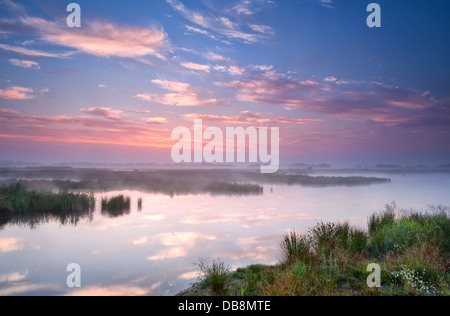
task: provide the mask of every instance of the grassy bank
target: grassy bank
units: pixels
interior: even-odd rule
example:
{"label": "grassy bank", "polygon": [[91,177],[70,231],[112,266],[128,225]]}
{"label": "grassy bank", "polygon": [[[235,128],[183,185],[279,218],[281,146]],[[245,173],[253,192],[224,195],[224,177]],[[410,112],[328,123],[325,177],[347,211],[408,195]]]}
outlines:
{"label": "grassy bank", "polygon": [[[180,294],[186,296],[228,295],[235,296],[293,296],[382,295],[450,295],[450,223],[449,210],[443,207],[431,208],[428,213],[408,212],[399,212],[392,204],[383,212],[369,217],[367,230],[362,230],[351,227],[348,223],[321,223],[309,230],[308,234],[302,235],[292,232],[283,237],[280,246],[283,260],[276,266],[256,265],[232,271],[221,260],[200,260],[198,265],[202,279],[190,289]],[[382,288],[368,288],[367,279],[372,272],[366,270],[370,263],[380,264]]]}

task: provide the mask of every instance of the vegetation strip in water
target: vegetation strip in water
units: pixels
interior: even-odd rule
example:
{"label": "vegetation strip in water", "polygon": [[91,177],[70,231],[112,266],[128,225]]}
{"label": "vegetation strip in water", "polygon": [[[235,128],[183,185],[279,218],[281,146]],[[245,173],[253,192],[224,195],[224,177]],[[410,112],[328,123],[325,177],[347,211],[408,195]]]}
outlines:
{"label": "vegetation strip in water", "polygon": [[72,193],[73,192],[64,191],[57,193],[32,191],[28,191],[26,187],[20,183],[16,183],[9,186],[0,188],[0,211],[5,212],[9,212],[23,214],[35,212],[57,212],[78,211],[94,209],[95,204],[95,200],[92,194]]}
{"label": "vegetation strip in water", "polygon": [[92,219],[95,206],[95,199],[93,194],[74,193],[67,191],[63,191],[56,193],[42,191],[28,190],[22,183],[16,183],[8,186],[0,187],[0,230],[9,223],[24,225],[34,228],[43,222],[47,222],[53,220],[59,220],[61,224],[67,224],[76,225],[82,218]]}
{"label": "vegetation strip in water", "polygon": [[38,168],[31,168],[27,169],[0,169],[0,184],[8,184],[12,181],[16,182],[19,178],[31,189],[52,189],[57,188],[61,190],[99,192],[126,189],[165,194],[170,196],[190,194],[205,194],[230,196],[263,195],[263,185],[298,185],[312,187],[351,186],[361,186],[390,183],[390,179],[373,177],[366,177],[318,176],[278,173],[269,175],[249,170],[236,170],[232,169],[224,170],[148,170],[121,171],[92,169],[56,168],[52,169]]}

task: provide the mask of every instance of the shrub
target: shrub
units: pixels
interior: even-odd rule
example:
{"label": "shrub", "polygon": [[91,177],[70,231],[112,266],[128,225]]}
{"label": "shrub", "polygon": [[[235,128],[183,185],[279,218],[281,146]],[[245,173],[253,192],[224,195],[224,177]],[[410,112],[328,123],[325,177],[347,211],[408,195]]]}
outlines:
{"label": "shrub", "polygon": [[369,248],[369,253],[374,256],[381,256],[391,252],[400,253],[413,246],[424,243],[428,243],[439,248],[442,254],[448,257],[450,249],[450,220],[448,216],[447,210],[441,207],[438,211],[432,208],[432,213],[427,213],[423,214],[417,213],[412,213],[408,215],[404,215],[396,220],[385,220],[391,216],[382,216],[384,220],[379,218],[374,220],[372,217],[369,223],[369,231],[371,223],[378,222],[383,224],[377,226],[377,229],[372,230],[371,237],[371,242]]}
{"label": "shrub", "polygon": [[338,224],[332,223],[328,223],[326,224],[322,222],[313,228],[309,230],[309,237],[313,248],[318,255],[323,253],[328,254],[336,247],[337,243],[336,235]]}
{"label": "shrub", "polygon": [[406,219],[402,219],[389,225],[383,226],[372,238],[372,248],[375,255],[384,255],[391,251],[400,252],[419,242],[423,233],[423,227],[417,223]]}
{"label": "shrub", "polygon": [[351,253],[356,254],[362,253],[366,248],[368,244],[369,237],[368,237],[367,233],[362,230],[356,229],[351,229],[349,237],[349,242],[348,249]]}

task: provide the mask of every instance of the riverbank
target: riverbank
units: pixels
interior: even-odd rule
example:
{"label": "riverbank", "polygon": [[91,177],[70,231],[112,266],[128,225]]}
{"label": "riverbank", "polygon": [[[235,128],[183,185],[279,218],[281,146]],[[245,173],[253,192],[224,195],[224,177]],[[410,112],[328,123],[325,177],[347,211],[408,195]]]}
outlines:
{"label": "riverbank", "polygon": [[[428,213],[398,211],[394,205],[389,205],[384,212],[369,217],[367,230],[361,230],[350,227],[347,223],[321,223],[310,229],[305,236],[292,232],[283,237],[280,248],[283,258],[277,266],[256,265],[231,271],[222,260],[199,260],[198,265],[201,276],[198,282],[188,289],[179,293],[180,296],[330,296],[367,296],[371,295],[388,296],[404,295],[425,296],[450,296],[450,222],[449,209],[444,207],[431,207]],[[369,288],[367,281],[372,279],[373,270],[366,269],[373,263],[378,264],[381,270],[381,287]]]}

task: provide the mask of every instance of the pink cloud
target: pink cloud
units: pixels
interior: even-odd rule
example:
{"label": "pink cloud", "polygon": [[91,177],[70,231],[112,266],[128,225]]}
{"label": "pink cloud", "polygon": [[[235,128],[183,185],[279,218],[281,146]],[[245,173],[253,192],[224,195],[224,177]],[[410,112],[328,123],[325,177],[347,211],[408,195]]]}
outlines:
{"label": "pink cloud", "polygon": [[254,67],[249,67],[243,71],[239,71],[238,75],[244,75],[244,78],[237,80],[221,82],[215,82],[215,85],[224,88],[238,91],[238,95],[247,96],[246,99],[271,98],[274,96],[279,96],[286,99],[286,96],[296,97],[300,93],[317,93],[321,91],[321,87],[318,82],[311,80],[305,80],[301,81],[290,78],[284,74],[275,71],[272,66],[252,66]]}
{"label": "pink cloud", "polygon": [[37,90],[37,89],[28,88],[16,86],[12,86],[14,87],[7,88],[6,90],[0,89],[0,98],[10,100],[26,100],[33,99],[38,96],[43,94],[48,93],[48,89]]}
{"label": "pink cloud", "polygon": [[221,116],[215,115],[199,114],[195,114],[191,113],[193,114],[188,114],[182,115],[182,118],[188,121],[193,121],[196,119],[200,119],[211,122],[218,122],[226,124],[251,124],[252,120],[248,118],[244,117],[236,116]]}
{"label": "pink cloud", "polygon": [[40,68],[40,67],[39,63],[33,61],[25,60],[11,59],[9,60],[12,65],[24,68],[31,69],[33,68],[39,70]]}
{"label": "pink cloud", "polygon": [[136,94],[134,97],[142,101],[149,102],[153,101],[152,100],[152,95],[150,94],[146,94],[140,93],[142,94]]}
{"label": "pink cloud", "polygon": [[25,246],[25,242],[23,239],[19,238],[10,238],[6,237],[4,238],[0,238],[0,253],[5,253],[19,251],[23,250]]}
{"label": "pink cloud", "polygon": [[182,66],[189,69],[194,70],[203,71],[209,73],[211,67],[208,65],[197,64],[195,63],[190,62],[186,63],[182,63],[181,66]]}
{"label": "pink cloud", "polygon": [[163,80],[156,79],[151,81],[153,83],[159,85],[164,89],[169,91],[180,92],[184,92],[188,91],[188,92],[192,91],[191,85],[187,83],[178,82]]}
{"label": "pink cloud", "polygon": [[83,28],[76,32],[65,26],[39,18],[29,17],[25,17],[20,20],[24,25],[31,27],[41,34],[42,39],[52,44],[73,48],[81,52],[97,56],[108,57],[126,57],[135,58],[150,55],[164,60],[162,53],[168,50],[169,46],[168,37],[164,30],[152,25],[147,28],[132,26],[121,26],[105,22],[86,22]]}
{"label": "pink cloud", "polygon": [[197,92],[192,88],[190,84],[181,82],[177,82],[157,79],[158,80],[152,80],[152,83],[159,85],[163,89],[169,91],[170,93],[163,94],[159,94],[145,93],[137,94],[135,97],[141,100],[149,102],[154,102],[166,105],[183,107],[186,106],[218,105],[224,104],[224,102],[220,100],[216,99],[209,99],[203,98],[198,96]]}
{"label": "pink cloud", "polygon": [[[92,144],[108,144],[144,147],[167,148],[172,146],[173,142],[170,138],[170,131],[166,129],[155,129],[148,126],[151,122],[128,120],[123,117],[115,119],[111,119],[108,113],[110,111],[114,114],[114,110],[107,109],[105,114],[99,112],[98,115],[88,116],[68,116],[64,115],[56,116],[34,116],[26,115],[20,112],[7,109],[0,111],[0,137],[13,139],[18,138],[41,142],[89,143]],[[156,118],[152,123],[164,123],[165,118]]]}
{"label": "pink cloud", "polygon": [[403,101],[391,101],[391,103],[392,105],[404,108],[411,109],[424,109],[428,107],[429,106],[425,103],[418,103]]}
{"label": "pink cloud", "polygon": [[167,118],[159,117],[153,117],[151,118],[147,118],[143,119],[144,122],[148,124],[164,124],[168,122]]}
{"label": "pink cloud", "polygon": [[214,83],[218,86],[236,93],[235,97],[241,101],[259,104],[281,105],[286,110],[297,110],[347,120],[376,123],[391,127],[410,126],[414,124],[443,125],[448,121],[448,107],[442,106],[441,101],[432,97],[429,92],[422,92],[407,88],[398,87],[377,82],[368,83],[340,80],[335,77],[327,77],[321,82],[309,79],[303,80],[298,80],[284,74],[276,72],[273,67],[249,66],[238,80],[224,81]]}
{"label": "pink cloud", "polygon": [[85,108],[80,109],[81,112],[95,116],[99,116],[112,120],[118,120],[121,116],[122,113],[123,115],[123,111],[117,110],[113,110],[110,108],[105,108],[99,107],[101,108],[90,107],[92,108],[84,109]]}
{"label": "pink cloud", "polygon": [[[101,296],[107,297],[130,296],[144,296],[149,295],[151,289],[148,289],[135,286],[123,285],[112,285],[110,286],[89,286],[74,290],[69,292],[66,296],[81,297],[92,296],[96,297]],[[153,289],[159,286],[161,284],[157,284]]]}
{"label": "pink cloud", "polygon": [[17,46],[13,46],[4,44],[0,44],[0,49],[10,51],[24,55],[36,57],[41,57],[60,58],[64,58],[68,57],[73,54],[73,52],[63,53],[51,53],[35,50]]}
{"label": "pink cloud", "polygon": [[181,107],[188,106],[194,106],[211,105],[220,104],[219,100],[215,99],[206,99],[198,97],[196,93],[168,93],[170,94],[159,95],[155,96],[154,101],[161,104]]}
{"label": "pink cloud", "polygon": [[273,125],[294,124],[303,125],[321,122],[323,120],[313,119],[307,119],[285,118],[281,117],[275,118],[268,118],[262,117],[259,113],[253,114],[247,111],[243,111],[240,116],[223,116],[203,114],[186,114],[181,116],[184,120],[192,121],[196,119],[201,119],[205,121],[215,122],[219,122],[225,124],[237,125],[242,124],[246,125],[251,124]]}

